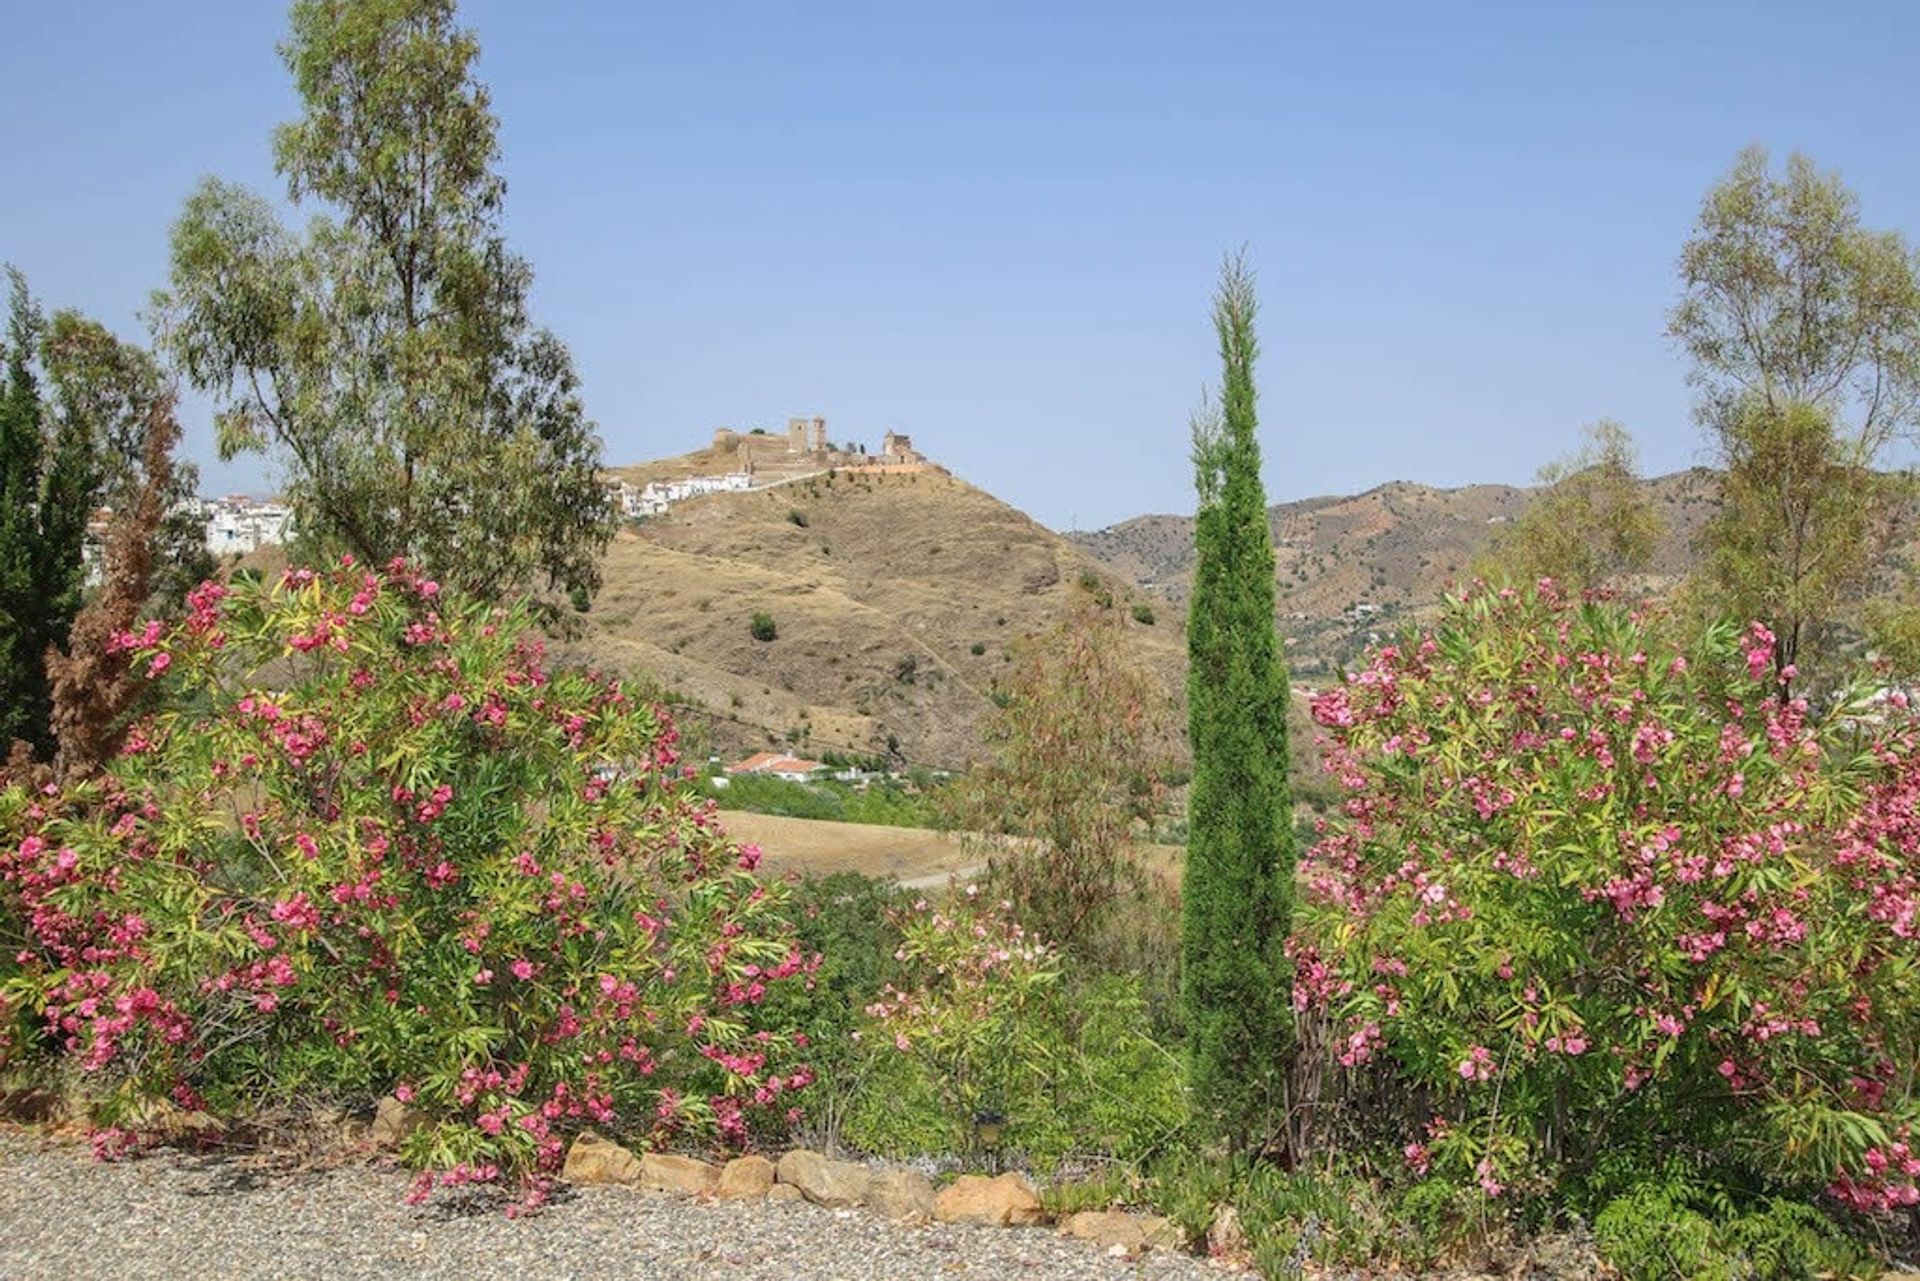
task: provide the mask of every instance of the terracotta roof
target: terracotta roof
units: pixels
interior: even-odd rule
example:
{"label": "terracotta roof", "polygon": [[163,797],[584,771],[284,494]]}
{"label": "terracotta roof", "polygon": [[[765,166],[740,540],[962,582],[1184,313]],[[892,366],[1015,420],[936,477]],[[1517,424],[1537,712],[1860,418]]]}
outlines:
{"label": "terracotta roof", "polygon": [[760,773],[810,773],[827,767],[822,763],[775,752],[760,752],[727,767],[728,774]]}

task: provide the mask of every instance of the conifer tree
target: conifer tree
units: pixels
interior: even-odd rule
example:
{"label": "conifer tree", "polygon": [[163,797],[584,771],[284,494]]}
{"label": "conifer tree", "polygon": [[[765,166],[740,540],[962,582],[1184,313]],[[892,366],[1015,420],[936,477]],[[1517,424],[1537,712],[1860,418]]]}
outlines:
{"label": "conifer tree", "polygon": [[[101,503],[127,513],[151,487],[152,431],[148,424],[158,406],[170,413],[172,398],[163,373],[150,354],[72,310],[43,317],[19,272],[11,270],[9,322],[0,349],[6,380],[0,390],[0,758],[21,742],[30,758],[47,759],[55,747],[51,658],[66,653],[86,589],[85,549],[89,517]],[[167,467],[152,501],[161,512],[144,553],[159,573],[141,572],[136,611],[148,604],[145,592],[154,582],[172,590],[184,577],[212,572],[201,529],[181,504],[198,484],[191,466],[173,466],[166,437]]]}
{"label": "conifer tree", "polygon": [[39,318],[19,272],[10,272],[10,307],[5,347],[6,382],[0,393],[0,752],[20,738],[39,748],[46,746],[35,729],[46,725],[47,684],[42,655],[45,645],[45,604],[40,576],[43,555],[38,526],[43,458],[42,405],[32,363]]}
{"label": "conifer tree", "polygon": [[1295,856],[1288,774],[1288,682],[1274,621],[1274,557],[1260,469],[1254,375],[1256,296],[1243,257],[1226,262],[1212,312],[1224,368],[1219,403],[1195,420],[1194,451],[1198,497],[1195,577],[1189,617],[1189,737],[1193,762],[1187,858],[1183,879],[1182,994],[1196,1098],[1237,1152],[1259,1147],[1278,1129],[1291,1050],[1290,969],[1283,948],[1290,922]]}

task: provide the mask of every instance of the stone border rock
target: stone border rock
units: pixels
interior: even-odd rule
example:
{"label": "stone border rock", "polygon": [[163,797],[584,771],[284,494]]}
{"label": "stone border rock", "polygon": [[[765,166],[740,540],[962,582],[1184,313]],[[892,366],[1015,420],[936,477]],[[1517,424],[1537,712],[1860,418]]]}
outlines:
{"label": "stone border rock", "polygon": [[[859,1162],[837,1160],[804,1148],[785,1152],[776,1163],[763,1155],[742,1156],[719,1166],[690,1157],[653,1153],[636,1154],[590,1131],[579,1134],[568,1151],[561,1178],[576,1184],[615,1184],[713,1199],[803,1201],[834,1211],[862,1207],[889,1221],[914,1225],[935,1222],[1000,1227],[1040,1226],[1049,1219],[1037,1190],[1025,1175],[1010,1172],[995,1176],[963,1175],[937,1192],[925,1174],[903,1167],[872,1168]],[[1182,1244],[1180,1233],[1170,1219],[1110,1209],[1069,1214],[1060,1225],[1062,1232],[1119,1254],[1136,1255],[1152,1249],[1176,1249]]]}

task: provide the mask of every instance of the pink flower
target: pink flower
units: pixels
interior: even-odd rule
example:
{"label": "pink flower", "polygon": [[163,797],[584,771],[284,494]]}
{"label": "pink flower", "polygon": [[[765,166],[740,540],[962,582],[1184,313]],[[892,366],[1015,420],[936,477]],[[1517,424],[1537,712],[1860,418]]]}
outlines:
{"label": "pink flower", "polygon": [[150,662],[148,674],[150,678],[157,678],[166,672],[171,665],[172,659],[169,654],[163,652],[155,655]]}
{"label": "pink flower", "polygon": [[1470,1048],[1468,1055],[1458,1066],[1457,1071],[1462,1079],[1470,1082],[1490,1080],[1495,1075],[1495,1066],[1492,1055],[1485,1047],[1476,1045]]}

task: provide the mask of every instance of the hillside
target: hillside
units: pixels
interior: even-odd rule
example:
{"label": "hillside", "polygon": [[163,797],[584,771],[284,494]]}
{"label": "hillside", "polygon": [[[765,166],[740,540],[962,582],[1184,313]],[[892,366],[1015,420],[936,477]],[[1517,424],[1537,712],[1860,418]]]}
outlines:
{"label": "hillside", "polygon": [[[1177,695],[1184,667],[1184,617],[1193,561],[1191,517],[1149,514],[1091,533],[1062,536],[939,467],[878,473],[779,456],[756,466],[756,490],[693,497],[619,531],[605,563],[605,585],[571,650],[579,661],[656,678],[692,704],[691,718],[719,751],[743,751],[782,743],[804,754],[888,754],[930,766],[961,766],[980,752],[980,732],[1016,643],[1057,623],[1087,580],[1117,602],[1131,654]],[[1446,489],[1396,481],[1354,496],[1317,497],[1272,506],[1278,613],[1296,680],[1316,684],[1353,660],[1370,640],[1431,615],[1438,597],[1524,508],[1533,491],[1499,484]],[[1712,476],[1696,469],[1643,482],[1666,528],[1646,585],[1658,591],[1686,572],[1694,536],[1712,509]],[[738,455],[703,450],[612,472],[633,485],[727,471]],[[771,615],[778,635],[768,643],[750,635],[755,613]],[[1151,604],[1153,625],[1133,618],[1133,603]]]}
{"label": "hillside", "polygon": [[[1009,669],[1013,644],[1058,622],[1085,577],[1124,605],[1139,592],[1083,549],[973,486],[937,470],[884,474],[830,470],[756,492],[711,494],[676,503],[667,514],[628,524],[617,534],[604,566],[605,582],[571,656],[614,670],[647,673],[706,710],[695,718],[716,746],[730,750],[790,742],[801,752],[886,754],[890,740],[913,763],[957,767],[975,755],[995,684]],[[1128,642],[1137,660],[1176,687],[1185,643],[1178,622],[1144,625],[1123,614]],[[631,482],[712,473],[724,460],[705,451],[615,472]],[[757,642],[749,628],[758,611],[773,617],[777,639]]]}
{"label": "hillside", "polygon": [[[1391,482],[1351,497],[1320,497],[1273,505],[1269,512],[1276,554],[1277,607],[1296,677],[1322,678],[1353,658],[1372,636],[1390,633],[1408,621],[1428,615],[1446,583],[1461,578],[1502,527],[1524,511],[1532,490],[1499,484],[1440,489],[1408,482]],[[1084,549],[1141,589],[1181,603],[1189,592],[1193,558],[1191,517],[1151,514],[1073,537]],[[1689,567],[1691,542],[1713,507],[1710,473],[1694,470],[1646,480],[1643,485],[1666,527],[1648,578],[1656,590],[1674,581]]]}

